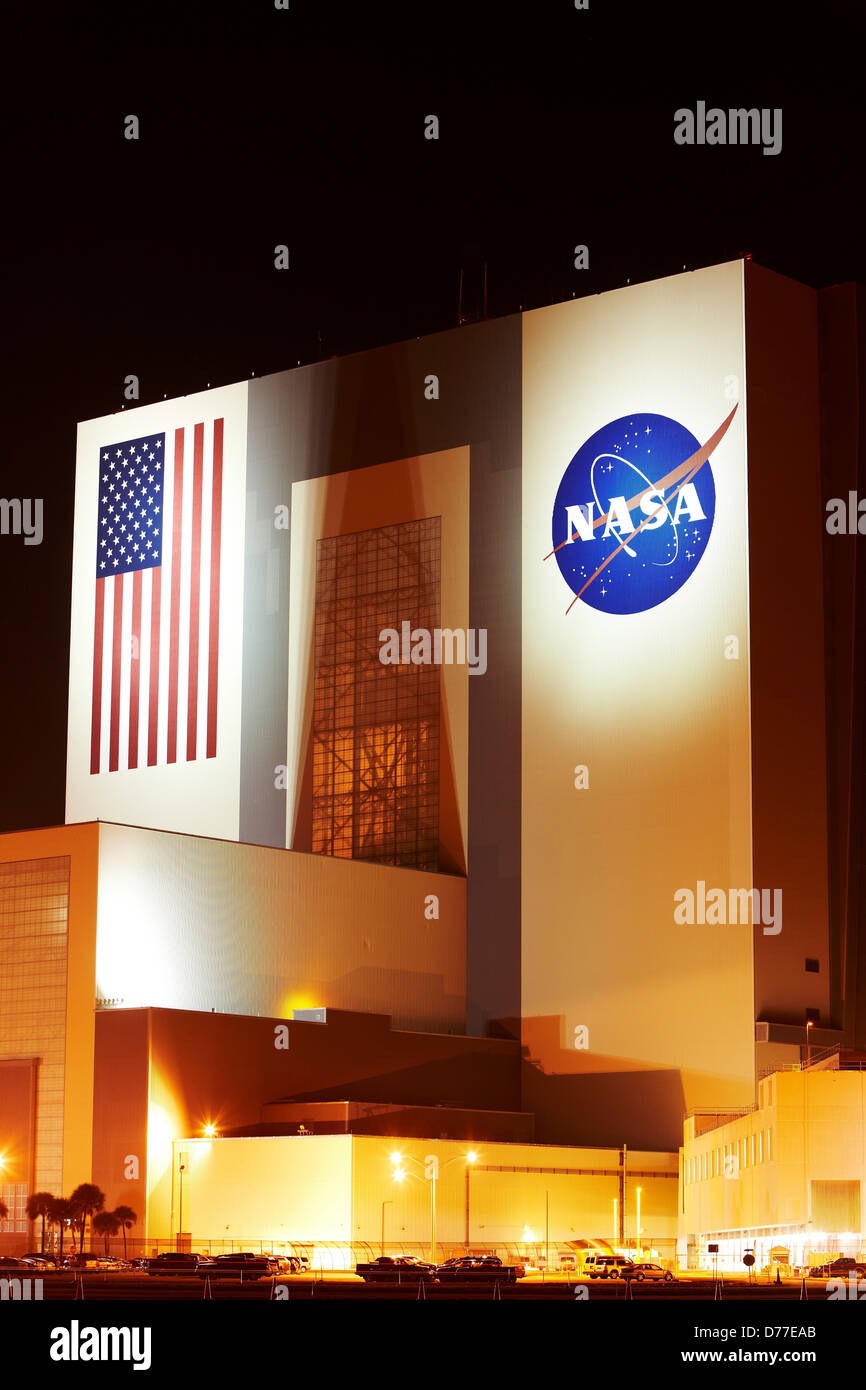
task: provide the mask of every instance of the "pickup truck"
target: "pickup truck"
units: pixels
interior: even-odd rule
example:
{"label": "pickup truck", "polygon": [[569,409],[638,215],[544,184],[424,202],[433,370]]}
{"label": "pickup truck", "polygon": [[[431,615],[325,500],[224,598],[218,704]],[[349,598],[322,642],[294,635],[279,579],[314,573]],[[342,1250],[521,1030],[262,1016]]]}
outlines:
{"label": "pickup truck", "polygon": [[201,1279],[230,1278],[234,1279],[253,1280],[271,1276],[280,1272],[275,1257],[247,1252],[236,1252],[231,1254],[223,1254],[212,1258],[199,1260],[195,1271]]}
{"label": "pickup truck", "polygon": [[356,1273],[367,1282],[397,1283],[410,1282],[433,1282],[437,1276],[437,1268],[434,1264],[425,1262],[413,1256],[401,1256],[397,1257],[383,1256],[372,1261],[356,1264]]}

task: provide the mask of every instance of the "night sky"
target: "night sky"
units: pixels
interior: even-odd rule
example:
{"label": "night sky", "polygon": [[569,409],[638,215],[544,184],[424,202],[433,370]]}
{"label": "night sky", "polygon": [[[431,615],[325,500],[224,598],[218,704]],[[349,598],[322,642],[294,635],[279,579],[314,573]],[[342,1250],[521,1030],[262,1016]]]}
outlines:
{"label": "night sky", "polygon": [[[755,260],[815,287],[866,277],[863,212],[866,19],[855,0],[826,0],[820,5],[619,3],[595,0],[581,13],[571,0],[421,5],[291,0],[288,12],[265,0],[176,4],[32,7],[4,16],[2,322],[6,350],[0,497],[43,497],[46,535],[40,547],[0,535],[3,675],[0,831],[63,821],[75,422],[121,409],[125,375],[139,376],[143,403],[455,326],[460,265],[469,316],[480,308],[481,266],[487,262],[491,317],[753,253]],[[717,107],[782,107],[784,144],[778,157],[743,147],[681,148],[673,140],[674,110],[702,101]],[[277,243],[290,246],[290,270],[273,268]],[[589,246],[589,270],[573,269],[573,247]],[[140,117],[140,140],[123,139],[126,115]],[[424,117],[439,116],[440,140],[424,140]]]}

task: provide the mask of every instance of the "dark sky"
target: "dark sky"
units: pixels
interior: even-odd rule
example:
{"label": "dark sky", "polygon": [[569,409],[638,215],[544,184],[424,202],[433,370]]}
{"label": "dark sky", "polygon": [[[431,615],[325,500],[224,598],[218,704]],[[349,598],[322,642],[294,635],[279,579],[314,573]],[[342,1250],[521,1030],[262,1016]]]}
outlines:
{"label": "dark sky", "polygon": [[[46,535],[40,547],[0,535],[2,653],[0,831],[62,821],[75,421],[120,409],[125,375],[136,373],[144,402],[454,326],[459,266],[465,265],[468,306],[477,298],[482,263],[488,262],[490,314],[498,315],[742,255],[815,286],[865,279],[863,7],[852,0],[823,0],[820,5],[590,1],[584,13],[570,0],[387,4],[294,0],[281,12],[269,1],[125,5],[19,6],[22,17],[4,15],[2,297],[5,364],[0,497],[43,497]],[[783,108],[783,152],[770,158],[758,148],[680,148],[673,142],[674,110],[707,105]],[[276,243],[290,246],[290,271],[272,267]],[[589,246],[590,269],[572,269],[574,244]],[[424,117],[440,117],[439,142],[424,140]],[[127,114],[140,117],[140,140],[123,139]]]}

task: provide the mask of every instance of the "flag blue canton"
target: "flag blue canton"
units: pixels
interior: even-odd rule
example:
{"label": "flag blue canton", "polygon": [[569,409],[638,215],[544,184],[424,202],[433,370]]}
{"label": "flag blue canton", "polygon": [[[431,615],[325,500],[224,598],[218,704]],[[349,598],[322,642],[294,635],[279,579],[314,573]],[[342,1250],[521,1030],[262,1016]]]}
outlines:
{"label": "flag blue canton", "polygon": [[100,450],[96,569],[97,576],[105,578],[157,567],[162,563],[163,488],[165,437],[162,433],[131,440],[119,445],[107,446]]}

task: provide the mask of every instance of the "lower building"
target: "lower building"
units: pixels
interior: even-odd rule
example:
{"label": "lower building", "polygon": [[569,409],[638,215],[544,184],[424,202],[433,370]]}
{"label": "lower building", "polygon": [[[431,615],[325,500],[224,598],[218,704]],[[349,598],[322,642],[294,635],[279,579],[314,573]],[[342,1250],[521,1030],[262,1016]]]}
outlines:
{"label": "lower building", "polygon": [[465,1142],[352,1134],[310,1135],[179,1140],[174,1143],[170,1226],[153,1233],[154,1240],[216,1253],[244,1248],[307,1253],[312,1265],[343,1269],[381,1253],[413,1253],[439,1261],[472,1249],[532,1263],[592,1247],[642,1249],[662,1259],[673,1259],[676,1245],[677,1155],[496,1142],[469,1145]]}
{"label": "lower building", "polygon": [[866,1249],[863,1196],[866,1163],[866,1063],[836,1051],[812,1065],[774,1072],[759,1082],[757,1105],[738,1116],[695,1114],[687,1118],[681,1160],[680,1228],[680,1259],[691,1267],[721,1267],[744,1270],[743,1257],[753,1253],[757,1270],[777,1262],[795,1268],[819,1264],[836,1255],[857,1256]]}

